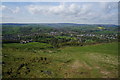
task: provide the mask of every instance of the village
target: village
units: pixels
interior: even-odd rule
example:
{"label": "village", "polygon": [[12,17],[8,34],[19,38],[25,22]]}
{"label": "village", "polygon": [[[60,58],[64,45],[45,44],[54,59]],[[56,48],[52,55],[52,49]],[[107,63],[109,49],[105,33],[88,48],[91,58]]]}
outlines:
{"label": "village", "polygon": [[[35,33],[37,32],[34,33],[24,34],[5,35],[3,37],[3,41],[17,42],[18,43],[24,44],[32,42],[41,42],[50,43],[54,43],[54,40],[52,39],[56,39],[59,40],[59,41],[60,43],[65,42],[78,42],[78,44],[90,42],[88,43],[98,43],[117,41],[118,37],[118,34],[103,34],[87,33],[82,33],[71,31],[61,32],[63,31],[56,32],[58,31],[54,32],[52,31],[48,33],[43,33],[39,32]],[[61,39],[62,42],[60,42]]]}

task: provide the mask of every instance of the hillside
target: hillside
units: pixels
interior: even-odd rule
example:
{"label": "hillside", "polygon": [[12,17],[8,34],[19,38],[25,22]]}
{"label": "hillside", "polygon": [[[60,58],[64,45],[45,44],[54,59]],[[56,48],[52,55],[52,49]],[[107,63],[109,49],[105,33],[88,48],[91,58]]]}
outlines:
{"label": "hillside", "polygon": [[98,44],[94,45],[90,45],[79,47],[81,46],[76,46],[57,48],[53,49],[51,45],[44,43],[33,42],[33,43],[22,44],[18,43],[13,43],[3,44],[3,51],[2,49],[3,55],[3,78],[114,78],[118,77],[118,73],[117,75],[118,69],[118,44],[114,42],[115,43]]}

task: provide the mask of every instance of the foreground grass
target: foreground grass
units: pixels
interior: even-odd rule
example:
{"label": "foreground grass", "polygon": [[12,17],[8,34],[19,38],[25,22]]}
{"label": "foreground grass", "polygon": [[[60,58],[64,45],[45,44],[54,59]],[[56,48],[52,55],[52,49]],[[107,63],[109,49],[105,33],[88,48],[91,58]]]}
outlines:
{"label": "foreground grass", "polygon": [[3,44],[3,78],[46,78],[109,78],[114,78],[118,77],[118,48],[117,43],[102,44],[94,45],[79,47],[67,47],[56,49],[50,49],[53,47],[50,45],[38,43],[22,44],[17,43],[19,44]]}

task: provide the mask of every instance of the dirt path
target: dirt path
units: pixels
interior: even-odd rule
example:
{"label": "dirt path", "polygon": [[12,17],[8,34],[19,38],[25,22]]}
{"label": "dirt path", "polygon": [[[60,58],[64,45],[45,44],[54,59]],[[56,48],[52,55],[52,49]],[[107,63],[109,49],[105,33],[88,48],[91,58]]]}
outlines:
{"label": "dirt path", "polygon": [[86,68],[84,69],[91,70],[91,67],[86,64],[85,62],[81,62],[80,60],[77,60],[75,61],[71,64],[69,66],[68,70],[65,71],[65,76],[63,77],[68,78],[69,78],[73,77],[77,75],[82,75],[82,74],[86,75],[88,72],[85,71],[85,73],[82,69]]}
{"label": "dirt path", "polygon": [[77,60],[71,65],[71,68],[76,70],[77,69],[84,66],[83,65],[83,64],[79,62],[81,61]]}
{"label": "dirt path", "polygon": [[75,61],[71,64],[67,66],[69,66],[68,70],[64,71],[66,72],[64,77],[67,78],[69,78],[73,76],[78,73],[79,73],[79,69],[85,66],[78,60]]}

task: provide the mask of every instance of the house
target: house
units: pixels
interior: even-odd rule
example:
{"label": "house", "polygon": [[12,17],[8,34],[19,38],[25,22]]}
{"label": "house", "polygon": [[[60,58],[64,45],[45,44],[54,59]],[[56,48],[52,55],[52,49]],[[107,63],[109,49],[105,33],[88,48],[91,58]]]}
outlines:
{"label": "house", "polygon": [[25,44],[31,42],[33,42],[32,39],[30,40],[21,40],[20,42],[21,44]]}
{"label": "house", "polygon": [[20,43],[22,44],[26,44],[27,42],[28,41],[21,40]]}

